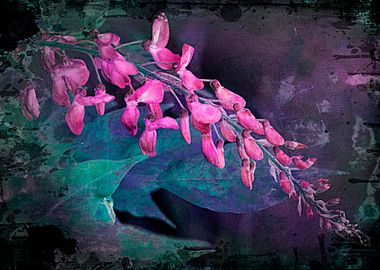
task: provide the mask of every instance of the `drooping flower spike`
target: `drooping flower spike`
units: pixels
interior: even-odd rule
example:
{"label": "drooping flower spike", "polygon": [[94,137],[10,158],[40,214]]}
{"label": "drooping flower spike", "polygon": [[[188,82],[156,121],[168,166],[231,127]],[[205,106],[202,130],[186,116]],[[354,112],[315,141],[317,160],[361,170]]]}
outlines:
{"label": "drooping flower spike", "polygon": [[[149,113],[145,118],[145,126],[138,143],[142,153],[151,156],[156,156],[157,130],[161,128],[178,129],[187,143],[191,144],[190,124],[201,133],[202,143],[202,152],[206,160],[219,168],[225,167],[224,139],[229,142],[235,142],[241,162],[240,174],[243,185],[250,189],[254,189],[256,161],[266,158],[270,168],[270,173],[279,184],[283,191],[298,202],[297,208],[300,216],[304,211],[307,217],[320,216],[321,227],[334,231],[341,235],[356,236],[364,243],[369,239],[346,219],[343,211],[327,208],[340,202],[337,198],[325,202],[314,198],[320,193],[324,192],[330,188],[328,180],[323,178],[313,181],[295,179],[291,173],[295,170],[305,170],[316,162],[315,158],[303,159],[303,156],[288,156],[286,150],[299,150],[307,147],[303,143],[292,141],[286,141],[279,132],[272,127],[268,120],[257,119],[247,107],[244,99],[230,90],[222,86],[218,80],[200,80],[192,72],[187,69],[195,50],[191,45],[183,44],[181,56],[172,52],[166,48],[170,34],[168,20],[163,12],[154,19],[151,40],[144,43],[145,48],[150,52],[157,66],[164,71],[142,70],[146,74],[156,79],[145,78],[145,83],[134,91],[129,76],[136,74],[138,71],[135,65],[127,61],[117,49],[121,39],[116,34],[95,32],[95,40],[100,57],[94,59],[95,64],[106,80],[120,88],[128,86],[133,90],[125,96],[126,107],[120,119],[132,136],[136,136],[138,129],[137,125],[140,114],[138,107],[142,102],[147,108]],[[95,106],[99,116],[105,113],[105,104],[114,98],[107,94],[104,85],[98,85],[93,96],[88,96],[82,88],[88,81],[89,73],[84,62],[79,59],[68,59],[64,51],[60,49],[50,49],[45,43],[41,46],[45,46],[43,58],[44,66],[51,74],[53,81],[53,97],[56,103],[69,107],[65,117],[68,126],[74,134],[80,135],[84,127],[85,106]],[[180,105],[179,126],[175,119],[164,116],[160,106],[164,98],[164,83],[173,88],[173,93]],[[20,99],[23,112],[28,119],[39,115],[34,89],[26,89]],[[204,97],[200,90],[199,97],[194,92],[204,88],[203,81],[210,81],[215,97]],[[56,42],[65,44],[65,48],[76,41],[71,37],[54,37]],[[187,107],[186,109],[176,94],[184,95]],[[214,143],[210,125],[215,128],[215,132],[218,138]],[[74,98],[71,103],[68,91],[74,92]],[[173,70],[174,74],[164,73],[165,70]],[[179,80],[184,88],[178,86]],[[75,48],[82,45],[75,43]],[[59,60],[56,55],[62,55]],[[217,124],[221,134],[219,136]]]}

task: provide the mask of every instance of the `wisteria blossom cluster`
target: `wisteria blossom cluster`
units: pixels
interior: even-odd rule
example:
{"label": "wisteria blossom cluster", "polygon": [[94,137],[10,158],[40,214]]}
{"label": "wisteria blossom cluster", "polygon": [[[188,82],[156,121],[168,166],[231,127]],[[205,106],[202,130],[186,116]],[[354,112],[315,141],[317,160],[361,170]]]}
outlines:
{"label": "wisteria blossom cluster", "polygon": [[[369,238],[347,220],[343,211],[328,208],[339,203],[338,198],[327,201],[317,200],[315,196],[329,189],[328,179],[320,178],[311,182],[301,179],[295,179],[291,172],[295,170],[306,170],[316,162],[316,158],[291,155],[291,151],[307,148],[303,143],[288,141],[265,119],[257,119],[247,107],[244,98],[223,86],[221,82],[215,79],[200,79],[188,68],[196,49],[187,43],[183,45],[181,54],[174,53],[167,48],[170,32],[167,17],[162,13],[155,18],[152,29],[152,36],[150,40],[132,42],[121,44],[119,36],[113,33],[99,33],[96,29],[92,33],[92,40],[78,40],[70,36],[54,36],[44,35],[41,42],[35,42],[41,48],[43,68],[50,73],[52,81],[52,98],[56,104],[67,107],[65,120],[69,129],[76,135],[80,135],[84,127],[85,106],[95,106],[98,114],[103,116],[106,104],[114,100],[114,96],[108,94],[102,79],[122,89],[127,89],[125,96],[125,109],[121,116],[120,121],[133,137],[138,134],[138,119],[144,117],[145,129],[139,134],[139,146],[142,153],[152,157],[156,155],[157,129],[179,129],[186,143],[191,144],[190,124],[201,134],[201,151],[208,162],[221,169],[225,167],[224,142],[236,143],[236,154],[241,158],[240,171],[242,183],[249,189],[254,189],[256,162],[266,158],[270,166],[270,173],[289,197],[297,201],[299,215],[303,212],[310,218],[318,214],[321,227],[349,237],[358,237],[362,243],[367,243]],[[39,116],[39,105],[32,81],[28,81],[27,85],[19,96],[22,112],[29,120]],[[96,75],[99,82],[95,88],[92,95],[88,95],[85,87],[90,77],[90,73],[85,62],[81,59],[68,58],[65,49],[70,49],[87,53],[96,70]],[[136,64],[129,62],[120,51],[127,46],[141,44],[143,48],[151,54],[153,61],[148,63]],[[164,116],[161,107],[165,93],[173,95],[181,109],[179,115],[179,124],[175,118]],[[142,74],[145,81],[135,90],[132,85],[132,78]],[[214,98],[209,98],[205,93],[205,83],[209,83]],[[146,106],[149,115],[140,116],[140,106]],[[152,70],[144,67],[155,64],[159,69]]]}

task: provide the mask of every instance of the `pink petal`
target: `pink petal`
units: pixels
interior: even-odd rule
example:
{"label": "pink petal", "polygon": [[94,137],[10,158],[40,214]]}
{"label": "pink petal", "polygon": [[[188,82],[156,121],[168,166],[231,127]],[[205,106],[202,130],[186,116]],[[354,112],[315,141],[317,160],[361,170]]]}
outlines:
{"label": "pink petal", "polygon": [[70,100],[67,92],[67,88],[64,80],[63,77],[59,76],[55,76],[53,72],[52,75],[52,82],[53,80],[52,89],[52,97],[55,102],[56,103],[61,106],[70,106]]}
{"label": "pink petal", "polygon": [[41,56],[43,66],[46,71],[52,72],[52,71],[56,64],[55,50],[54,48],[45,46],[42,50],[42,58]]}
{"label": "pink petal", "polygon": [[153,23],[152,30],[152,38],[150,42],[150,47],[155,48],[165,48],[168,42],[170,33],[168,20],[164,13],[160,13],[155,19]]}
{"label": "pink petal", "polygon": [[306,212],[306,216],[309,218],[311,218],[315,215],[314,214],[312,207],[309,205],[311,204],[305,203]]}
{"label": "pink petal", "polygon": [[37,100],[35,89],[33,85],[30,81],[27,81],[26,87],[25,88],[21,90],[19,97],[19,101],[21,105],[23,115],[28,119],[30,120],[34,118],[38,118],[40,114],[39,105],[38,98]]}
{"label": "pink petal", "polygon": [[115,46],[118,46],[120,42],[120,37],[117,35],[116,34],[107,32],[108,33],[98,34],[95,40],[96,43],[100,46],[110,45],[111,44]]}
{"label": "pink petal", "polygon": [[242,161],[241,172],[240,170],[241,175],[241,179],[244,185],[250,189],[251,191],[252,189],[252,173],[251,175],[249,160],[245,158]]}
{"label": "pink petal", "polygon": [[116,70],[118,72],[126,76],[132,75],[136,75],[138,72],[138,70],[136,66],[130,62],[125,59],[124,57],[119,54],[120,58],[119,56],[116,60],[113,60],[113,66]]}
{"label": "pink petal", "polygon": [[243,109],[241,110],[236,112],[238,122],[245,128],[250,130],[259,135],[264,135],[264,130],[263,126],[254,116],[248,109]]}
{"label": "pink petal", "polygon": [[128,85],[130,85],[131,81],[129,77],[120,73],[113,67],[112,68],[110,76],[110,79],[111,83],[117,86],[122,89],[123,89]]}
{"label": "pink petal", "polygon": [[163,117],[163,113],[159,104],[160,103],[149,103],[145,104],[147,105],[148,112],[152,114],[157,118],[161,118]]}
{"label": "pink petal", "polygon": [[219,157],[218,151],[212,139],[211,132],[207,134],[202,134],[202,152],[207,161],[212,164],[218,167],[219,168],[223,168],[223,165],[225,164],[221,164]]}
{"label": "pink petal", "polygon": [[176,69],[178,71],[183,70],[187,69],[186,68],[189,64],[193,56],[195,50],[194,47],[191,46],[187,44],[184,44],[182,48],[182,55],[179,63]]}
{"label": "pink petal", "polygon": [[302,170],[307,169],[313,165],[316,161],[316,159],[315,158],[311,158],[307,159],[309,160],[303,161],[298,157],[292,157],[292,160],[294,164],[298,169]]}
{"label": "pink petal", "polygon": [[116,50],[115,48],[114,48],[110,45],[102,45],[104,46],[99,46],[99,50],[100,56],[104,59],[108,59],[112,60],[118,58],[119,54]]}
{"label": "pink petal", "polygon": [[280,163],[285,166],[289,165],[291,162],[291,158],[287,155],[277,146],[276,146],[274,147],[273,148],[274,153],[276,157],[276,158],[279,162]]}
{"label": "pink petal", "polygon": [[208,134],[210,131],[210,124],[205,124],[194,119],[193,115],[191,115],[191,122],[194,128],[196,129],[203,134]]}
{"label": "pink petal", "polygon": [[198,122],[205,124],[213,124],[220,120],[221,118],[221,112],[219,108],[211,105],[205,104],[203,104],[199,102],[192,102],[191,105],[191,109],[192,117]]}
{"label": "pink petal", "polygon": [[291,150],[297,150],[306,148],[307,146],[301,143],[300,143],[293,141],[286,141],[285,143],[285,147]]}
{"label": "pink petal", "polygon": [[143,154],[153,157],[156,155],[156,145],[157,135],[156,130],[148,131],[150,130],[145,129],[141,135],[138,143],[141,150]]}
{"label": "pink petal", "polygon": [[78,103],[74,100],[70,107],[69,108],[65,116],[65,120],[67,124],[70,129],[75,135],[79,135],[81,134],[84,127],[84,118],[85,110],[84,106]]}
{"label": "pink petal", "polygon": [[157,66],[165,70],[169,70],[174,68],[172,67],[179,64],[181,57],[177,54],[172,53],[169,49],[165,48],[159,48],[157,49],[150,49],[150,51],[154,60],[155,61]]}
{"label": "pink petal", "polygon": [[191,91],[193,91],[200,90],[204,88],[204,83],[191,72],[192,71],[186,70],[182,70],[177,72],[179,76],[181,79],[182,85],[187,89]]}
{"label": "pink petal", "polygon": [[124,111],[121,117],[121,122],[128,130],[130,132],[131,136],[135,136],[137,134],[138,126],[138,121],[140,113],[137,107],[137,103],[133,102],[127,102],[127,106]]}
{"label": "pink petal", "polygon": [[191,136],[189,124],[189,116],[187,110],[183,109],[180,114],[180,130],[183,137],[188,144],[191,144]]}
{"label": "pink petal", "polygon": [[291,194],[291,193],[293,190],[293,188],[290,181],[287,176],[284,172],[280,172],[280,184],[283,190],[286,194]]}
{"label": "pink petal", "polygon": [[243,131],[243,139],[244,147],[246,152],[249,157],[255,160],[261,160],[263,157],[263,153],[259,146],[257,145],[255,141],[249,134],[249,132],[245,131]]}
{"label": "pink petal", "polygon": [[236,140],[236,135],[233,129],[233,128],[226,120],[222,119],[219,121],[219,125],[222,136],[228,141],[231,142],[235,142]]}
{"label": "pink petal", "polygon": [[269,143],[279,146],[285,144],[285,141],[283,137],[270,125],[269,121],[265,120],[264,123],[264,128],[265,136]]}
{"label": "pink petal", "polygon": [[104,115],[105,109],[105,103],[108,103],[113,101],[114,100],[114,96],[107,94],[104,85],[98,85],[96,89],[95,90],[95,97],[97,98],[101,98],[103,102],[95,105],[98,115]]}
{"label": "pink petal", "polygon": [[147,129],[152,130],[154,130],[160,128],[164,128],[177,129],[179,128],[178,124],[176,120],[170,117],[162,117],[164,118],[160,118],[154,121],[148,122]]}
{"label": "pink petal", "polygon": [[300,184],[302,189],[308,189],[311,185],[308,181],[304,180],[303,181],[302,179]]}
{"label": "pink petal", "polygon": [[223,140],[219,139],[218,138],[216,145],[218,161],[218,167],[220,168],[224,168],[225,166],[224,148],[224,144]]}
{"label": "pink petal", "polygon": [[89,78],[90,74],[84,61],[80,59],[70,59],[68,65],[64,65],[62,68],[62,75],[64,76],[66,84],[69,90],[74,91],[79,87],[80,87],[84,86],[87,82]]}
{"label": "pink petal", "polygon": [[145,82],[145,84],[140,87],[133,92],[133,93],[129,98],[129,100],[134,100],[138,102],[149,103],[161,103],[163,100],[164,94],[163,85],[161,81],[157,80],[149,80]]}
{"label": "pink petal", "polygon": [[244,149],[244,145],[241,140],[240,137],[237,137],[236,140],[236,145],[239,157],[242,159],[247,158],[246,153]]}
{"label": "pink petal", "polygon": [[232,110],[234,109],[233,104],[239,104],[243,109],[246,105],[245,99],[231,91],[224,87],[216,80],[215,80],[211,82],[211,85],[214,90],[217,97],[220,101],[227,101],[225,102],[221,102],[221,104],[224,108],[228,110]]}

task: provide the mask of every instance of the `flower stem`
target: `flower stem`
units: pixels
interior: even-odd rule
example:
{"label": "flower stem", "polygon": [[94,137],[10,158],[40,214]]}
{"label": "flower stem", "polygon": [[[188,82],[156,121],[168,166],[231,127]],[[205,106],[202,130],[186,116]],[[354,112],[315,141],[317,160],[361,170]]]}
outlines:
{"label": "flower stem", "polygon": [[120,46],[115,47],[116,50],[120,49],[127,46],[132,45],[138,44],[144,42],[144,40],[138,40],[130,42],[129,42],[118,45]]}
{"label": "flower stem", "polygon": [[95,70],[97,77],[99,83],[103,84],[103,83],[101,79],[100,75],[95,63],[93,56],[90,54],[87,55],[90,57]]}

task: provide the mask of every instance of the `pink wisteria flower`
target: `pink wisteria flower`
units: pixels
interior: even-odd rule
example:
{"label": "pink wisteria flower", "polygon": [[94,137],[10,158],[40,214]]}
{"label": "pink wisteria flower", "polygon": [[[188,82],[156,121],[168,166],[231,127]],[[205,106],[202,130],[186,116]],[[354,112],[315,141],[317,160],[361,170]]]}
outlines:
{"label": "pink wisteria flower", "polygon": [[25,87],[20,91],[19,96],[18,98],[21,105],[22,112],[25,117],[29,120],[31,120],[35,118],[38,118],[40,114],[40,109],[38,100],[36,95],[36,91],[34,86],[32,82],[28,80]]}
{"label": "pink wisteria flower", "polygon": [[187,44],[184,44],[182,48],[182,55],[179,63],[177,67],[176,66],[176,71],[180,78],[183,86],[190,91],[200,90],[204,88],[204,84],[203,81],[196,77],[190,70],[186,69],[188,65],[189,65],[194,53],[195,49],[191,46]]}
{"label": "pink wisteria flower", "polygon": [[[42,50],[42,58],[41,56],[42,64],[44,69],[50,72],[52,72],[54,68],[58,63],[57,62],[57,55],[64,55],[63,51],[59,48],[54,47],[44,46]],[[43,36],[43,39],[50,42],[58,42],[64,44],[75,44],[77,41],[75,37],[71,36],[58,36],[56,35],[51,37],[47,36]]]}
{"label": "pink wisteria flower", "polygon": [[236,94],[230,90],[222,86],[218,80],[213,80],[210,84],[214,91],[216,96],[221,102],[221,104],[225,109],[230,110],[234,110],[234,104],[239,104],[240,108],[244,108],[246,105],[246,101],[240,96]]}
{"label": "pink wisteria flower", "polygon": [[141,135],[139,139],[139,146],[143,154],[153,157],[156,155],[157,129],[160,128],[178,129],[179,128],[178,124],[175,119],[168,117],[161,118],[157,120],[154,115],[148,115],[145,119],[145,128]]}
{"label": "pink wisteria flower", "polygon": [[154,115],[158,118],[162,118],[162,113],[160,109],[154,109],[156,104],[159,108],[159,104],[163,101],[164,92],[163,87],[163,83],[158,80],[148,80],[142,86],[137,89],[132,93],[125,96],[126,108],[122,115],[121,119],[121,123],[126,127],[132,136],[134,136],[137,134],[138,126],[138,120],[140,114],[138,108],[138,103],[144,103],[148,105],[153,105],[151,112]]}
{"label": "pink wisteria flower", "polygon": [[138,70],[135,65],[127,61],[124,56],[119,53],[112,45],[116,46],[120,43],[120,38],[116,34],[110,33],[104,33],[102,34],[97,34],[95,40],[96,44],[98,45],[100,57],[95,59],[96,67],[98,69],[100,69],[103,76],[106,80],[120,88],[124,88],[131,84],[131,80],[129,76],[138,74]]}
{"label": "pink wisteria flower", "polygon": [[157,66],[164,70],[168,70],[179,64],[181,57],[177,54],[175,54],[168,49],[166,47],[169,40],[170,33],[168,20],[165,14],[161,12],[155,19],[153,23],[152,32],[152,40],[144,42],[144,47],[150,52]]}
{"label": "pink wisteria flower", "polygon": [[56,65],[53,69],[51,73],[51,77],[53,82],[52,91],[52,95],[53,99],[58,105],[65,106],[70,106],[70,101],[68,93],[68,90],[74,92],[78,88],[83,87],[88,81],[90,74],[84,61],[80,59],[66,59],[63,64]]}
{"label": "pink wisteria flower", "polygon": [[90,106],[103,104],[108,103],[114,100],[114,97],[108,94],[104,93],[102,95],[92,96],[86,96],[86,90],[78,88],[76,91],[73,101],[70,106],[65,116],[65,120],[67,124],[70,129],[75,135],[79,135],[82,133],[84,126],[85,106]]}

